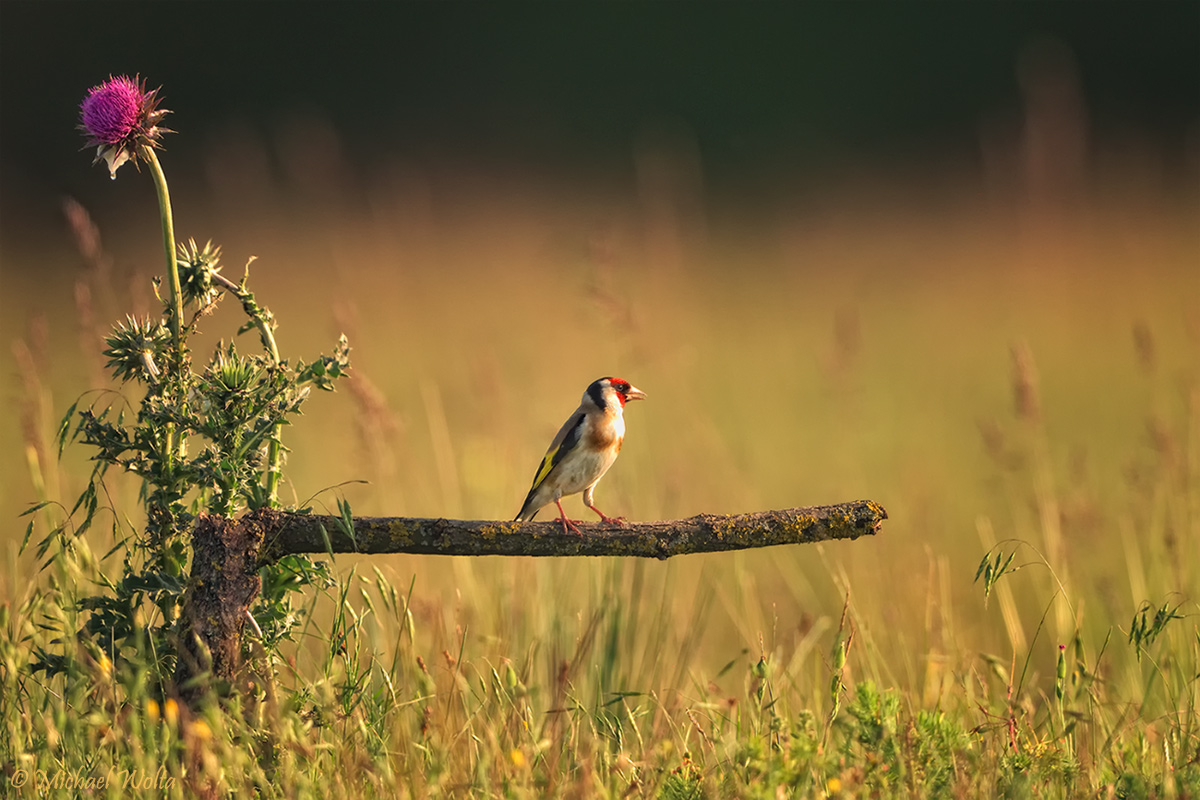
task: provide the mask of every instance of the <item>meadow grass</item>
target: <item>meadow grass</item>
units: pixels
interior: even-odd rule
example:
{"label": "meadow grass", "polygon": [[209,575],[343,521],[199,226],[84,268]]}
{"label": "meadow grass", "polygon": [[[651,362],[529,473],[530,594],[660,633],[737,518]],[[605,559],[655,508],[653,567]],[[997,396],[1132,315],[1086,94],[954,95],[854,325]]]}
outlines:
{"label": "meadow grass", "polygon": [[[596,200],[510,176],[417,179],[401,164],[366,180],[356,201],[330,171],[321,185],[231,185],[214,165],[209,190],[179,195],[194,206],[180,233],[219,239],[228,259],[256,254],[257,292],[279,317],[283,353],[314,351],[344,328],[355,348],[350,390],[312,405],[288,432],[286,501],[329,508],[344,495],[358,513],[510,519],[548,440],[590,379],[618,373],[651,395],[629,411],[626,449],[596,495],[605,511],[645,519],[874,499],[890,511],[881,535],[847,543],[646,561],[338,557],[339,583],[310,597],[311,614],[277,681],[261,679],[226,707],[193,712],[161,697],[143,664],[113,664],[84,650],[73,673],[48,681],[26,668],[32,650],[51,646],[45,618],[71,619],[80,581],[113,543],[96,527],[75,554],[38,575],[15,516],[26,501],[72,498],[88,469],[78,452],[54,461],[52,423],[99,370],[69,324],[47,326],[44,340],[16,330],[21,428],[5,431],[6,571],[0,579],[0,780],[14,797],[311,796],[701,797],[874,796],[1200,797],[1200,374],[1195,197],[1133,204],[1111,190],[1048,228],[957,187],[957,203],[871,204],[859,194],[750,221],[729,209],[663,218],[613,192]],[[116,269],[81,269],[82,295],[44,298],[46,316],[105,324],[127,310],[125,264],[153,262],[155,242],[132,239],[112,218],[98,218]],[[136,515],[136,484],[112,478],[108,498],[116,515]],[[19,242],[7,251],[37,259],[37,243]]]}

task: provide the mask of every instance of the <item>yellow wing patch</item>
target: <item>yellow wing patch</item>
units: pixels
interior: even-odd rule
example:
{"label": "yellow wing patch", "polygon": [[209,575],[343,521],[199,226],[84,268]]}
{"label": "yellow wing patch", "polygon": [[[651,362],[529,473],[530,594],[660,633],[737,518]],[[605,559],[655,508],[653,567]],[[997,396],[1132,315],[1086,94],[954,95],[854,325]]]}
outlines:
{"label": "yellow wing patch", "polygon": [[556,448],[547,453],[537,474],[530,491],[536,490],[541,485],[552,469],[554,465],[554,457],[558,452],[562,445]]}

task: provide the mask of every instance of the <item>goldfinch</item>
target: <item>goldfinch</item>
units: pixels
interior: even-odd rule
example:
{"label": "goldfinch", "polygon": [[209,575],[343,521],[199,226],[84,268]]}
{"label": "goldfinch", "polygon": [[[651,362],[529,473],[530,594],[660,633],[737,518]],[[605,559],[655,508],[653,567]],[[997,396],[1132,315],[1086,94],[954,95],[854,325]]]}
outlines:
{"label": "goldfinch", "polygon": [[531,521],[541,508],[552,502],[557,505],[564,531],[580,532],[563,510],[560,498],[583,491],[583,503],[599,515],[602,521],[609,524],[623,524],[623,518],[608,517],[593,504],[594,487],[615,461],[622,445],[625,431],[623,409],[627,401],[645,399],[646,394],[621,378],[605,377],[595,381],[587,387],[579,407],[562,426],[553,440],[536,473],[531,487],[516,521]]}

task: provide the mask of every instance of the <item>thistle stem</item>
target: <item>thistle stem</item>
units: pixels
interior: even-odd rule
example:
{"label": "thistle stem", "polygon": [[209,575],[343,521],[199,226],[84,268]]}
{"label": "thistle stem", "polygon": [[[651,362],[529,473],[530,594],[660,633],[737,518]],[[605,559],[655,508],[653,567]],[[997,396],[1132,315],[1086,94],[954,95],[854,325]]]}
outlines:
{"label": "thistle stem", "polygon": [[150,166],[159,202],[171,305],[171,313],[169,322],[176,358],[180,365],[183,360],[181,326],[183,315],[182,295],[177,264],[172,210],[168,186],[164,173],[153,149],[146,145],[140,145],[139,154]]}
{"label": "thistle stem", "polygon": [[[278,488],[281,477],[281,468],[280,464],[282,452],[281,436],[283,423],[276,423],[272,432],[268,447],[268,462],[265,472],[267,503],[269,507],[276,507]],[[280,363],[279,353],[269,326],[265,321],[260,319],[258,325],[264,344],[268,349],[275,364]]]}
{"label": "thistle stem", "polygon": [[[169,328],[171,332],[174,355],[172,368],[178,379],[184,366],[185,358],[182,336],[183,312],[182,294],[176,256],[176,248],[172,210],[168,186],[163,170],[153,148],[148,145],[139,145],[138,154],[149,164],[159,203],[170,300]],[[168,428],[168,464],[178,455],[182,455],[183,443],[171,424]]]}
{"label": "thistle stem", "polygon": [[[240,300],[246,313],[250,316],[260,335],[261,342],[275,364],[280,364],[280,355],[271,326],[264,309],[259,308],[243,285],[235,284],[215,270],[212,274],[213,280]],[[275,507],[281,475],[280,463],[282,452],[281,438],[283,423],[276,423],[268,445],[268,463],[264,473],[268,502],[268,507]]]}

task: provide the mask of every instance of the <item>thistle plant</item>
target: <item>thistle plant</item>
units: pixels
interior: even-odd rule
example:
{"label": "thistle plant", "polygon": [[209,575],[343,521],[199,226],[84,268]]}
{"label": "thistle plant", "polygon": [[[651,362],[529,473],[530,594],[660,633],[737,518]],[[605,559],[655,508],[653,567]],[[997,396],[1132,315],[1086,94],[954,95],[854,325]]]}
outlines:
{"label": "thistle plant", "polygon": [[[102,498],[112,497],[104,482],[111,467],[138,477],[145,524],[139,532],[132,522],[113,526],[117,541],[110,554],[123,553],[124,561],[119,581],[96,575],[104,591],[78,601],[85,621],[75,634],[114,663],[134,657],[151,659],[157,676],[169,676],[175,657],[174,638],[190,555],[189,531],[198,513],[231,516],[245,510],[277,506],[285,450],[280,439],[283,424],[298,413],[313,388],[328,390],[349,368],[349,345],[342,335],[331,354],[294,364],[282,359],[275,338],[276,320],[248,288],[249,266],[238,282],[223,276],[219,246],[176,243],[168,184],[157,155],[165,129],[159,124],[169,111],[158,108],[159,90],[147,91],[143,79],[119,76],[91,89],[81,105],[80,127],[114,180],[121,166],[146,164],[156,189],[165,260],[166,292],[154,281],[163,308],[159,318],[126,318],[105,338],[107,367],[124,391],[135,386],[139,396],[130,398],[107,392],[74,403],[59,427],[59,449],[76,440],[92,450],[95,464],[89,482],[65,523],[52,529],[38,544],[38,555],[54,560],[72,552],[74,542],[92,527]],[[329,579],[325,567],[302,557],[292,557],[264,569],[264,586],[272,588],[254,610],[258,629],[269,648],[287,638],[297,619],[289,593]],[[195,369],[187,343],[201,322],[227,294],[237,299],[247,319],[235,335],[257,331],[261,352],[243,353],[233,340],[220,342],[205,365]],[[74,650],[66,647],[63,653],[38,652],[36,665],[52,673],[67,669]]]}

